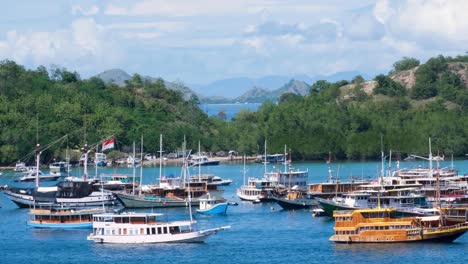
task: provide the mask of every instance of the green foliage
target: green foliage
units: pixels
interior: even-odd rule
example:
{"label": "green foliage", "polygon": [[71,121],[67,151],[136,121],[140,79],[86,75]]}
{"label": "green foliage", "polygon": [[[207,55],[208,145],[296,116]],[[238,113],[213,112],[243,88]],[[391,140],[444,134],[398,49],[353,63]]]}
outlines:
{"label": "green foliage", "polygon": [[419,67],[415,74],[416,78],[416,82],[412,90],[411,97],[414,99],[425,99],[433,97],[438,94],[437,82],[440,74],[447,71],[447,62],[445,58],[441,55],[437,56],[439,57],[429,59],[427,62]]}
{"label": "green foliage", "polygon": [[400,84],[394,81],[389,77],[382,74],[376,76],[374,80],[377,81],[377,86],[374,91],[377,94],[381,94],[391,96],[402,96],[406,95],[406,89]]}
{"label": "green foliage", "polygon": [[393,66],[394,68],[393,73],[396,73],[402,71],[409,70],[420,65],[420,61],[414,58],[407,57],[403,57],[402,59],[394,63]]}
{"label": "green foliage", "polygon": [[[450,71],[446,62],[463,61],[466,56],[447,58],[439,56],[420,66],[416,72],[416,82],[409,97],[401,85],[385,75],[376,76],[377,86],[374,92],[385,96],[367,95],[362,88],[362,79],[357,76],[353,79],[354,88],[349,91],[349,99],[343,101],[340,87],[347,85],[347,81],[334,82],[318,81],[310,87],[310,94],[304,97],[285,93],[276,104],[268,100],[255,112],[243,110],[230,122],[216,117],[208,117],[199,107],[199,100],[195,95],[185,101],[181,92],[167,89],[163,80],[148,82],[135,73],[123,88],[113,84],[106,84],[99,79],[93,78],[83,80],[76,74],[63,69],[53,69],[48,72],[43,66],[31,71],[11,61],[0,61],[0,164],[10,164],[30,154],[36,142],[36,133],[42,146],[67,134],[67,143],[62,143],[60,152],[50,150],[43,153],[42,157],[46,161],[64,151],[65,145],[76,150],[72,152],[75,159],[79,157],[79,149],[84,143],[85,128],[87,143],[94,143],[113,134],[117,140],[117,147],[108,156],[115,158],[121,157],[123,152],[131,151],[131,144],[143,135],[145,152],[156,152],[159,148],[159,134],[163,134],[164,146],[166,153],[179,149],[185,134],[189,148],[196,149],[200,139],[204,151],[233,150],[250,155],[263,152],[263,143],[267,140],[269,153],[282,152],[285,144],[290,148],[294,159],[324,159],[331,151],[337,158],[360,159],[377,159],[380,155],[380,135],[384,137],[384,148],[400,153],[427,154],[427,138],[433,138],[433,149],[441,152],[463,155],[468,152],[468,91],[458,76]],[[405,69],[403,64],[395,68]]]}
{"label": "green foliage", "polygon": [[360,75],[358,75],[354,77],[352,81],[353,84],[360,84],[364,82],[365,81],[363,77]]}
{"label": "green foliage", "polygon": [[[67,144],[70,148],[77,149],[84,145],[85,128],[86,130],[86,141],[91,144],[112,135],[117,139],[119,151],[126,148],[143,135],[145,140],[145,151],[154,152],[159,149],[159,133],[164,134],[165,139],[164,146],[168,153],[179,147],[185,133],[189,139],[189,147],[195,146],[198,140],[208,142],[205,148],[210,149],[218,143],[212,139],[216,129],[210,129],[213,125],[211,120],[200,110],[198,98],[194,97],[187,101],[183,100],[182,93],[166,89],[163,81],[159,80],[154,83],[146,82],[136,73],[127,84],[127,89],[111,84],[106,84],[98,78],[81,80],[78,74],[61,68],[52,68],[50,73],[42,66],[35,70],[27,70],[11,61],[0,61],[0,163],[11,164],[17,160],[23,158],[34,149],[37,133],[39,143],[45,145],[65,135],[69,135]],[[43,161],[49,161],[56,151],[49,150],[42,154]]]}

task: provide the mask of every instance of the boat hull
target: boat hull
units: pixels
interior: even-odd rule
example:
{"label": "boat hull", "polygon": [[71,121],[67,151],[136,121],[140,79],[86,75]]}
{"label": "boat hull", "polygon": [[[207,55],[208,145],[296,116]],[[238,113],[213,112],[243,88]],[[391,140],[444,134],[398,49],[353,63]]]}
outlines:
{"label": "boat hull", "polygon": [[112,196],[104,196],[104,198],[98,195],[92,197],[72,198],[40,199],[42,200],[36,199],[31,195],[18,193],[7,190],[5,190],[4,193],[7,197],[19,207],[22,208],[40,207],[44,206],[51,207],[99,207],[104,205],[107,206],[112,206],[116,204],[116,199]]}
{"label": "boat hull", "polygon": [[226,203],[219,203],[210,208],[205,210],[197,210],[197,213],[204,215],[209,215],[222,214],[226,214],[227,208],[228,208],[228,204]]}
{"label": "boat hull", "polygon": [[[157,208],[180,207],[188,207],[189,203],[188,201],[182,199],[160,198],[153,198],[138,196],[131,195],[120,193],[114,193],[118,201],[126,208]],[[199,199],[193,198],[191,203],[194,207],[199,204]]]}
{"label": "boat hull", "polygon": [[159,243],[202,243],[208,237],[225,228],[216,228],[214,229],[188,232],[184,233],[176,234],[169,234],[147,235],[128,235],[124,236],[118,235],[89,235],[87,239],[94,241],[97,243],[103,243],[126,244],[136,244]]}
{"label": "boat hull", "polygon": [[381,234],[373,236],[364,236],[364,237],[356,235],[333,235],[329,240],[338,243],[391,243],[424,242],[452,242],[461,236],[468,231],[468,226],[460,224],[458,227],[442,230],[438,230],[434,232],[417,232],[411,235],[398,236],[394,235],[383,235]]}
{"label": "boat hull", "polygon": [[92,229],[92,222],[74,223],[42,223],[34,221],[29,221],[28,220],[27,225],[32,227],[34,228],[55,229]]}
{"label": "boat hull", "polygon": [[273,198],[283,209],[287,210],[302,209],[306,209],[317,208],[319,204],[313,199],[288,199],[279,197],[275,197]]}
{"label": "boat hull", "polygon": [[320,205],[325,212],[327,214],[331,216],[333,215],[333,211],[338,210],[353,210],[358,209],[360,208],[352,207],[342,206],[335,203],[331,200],[329,200],[321,198],[316,197],[315,199]]}

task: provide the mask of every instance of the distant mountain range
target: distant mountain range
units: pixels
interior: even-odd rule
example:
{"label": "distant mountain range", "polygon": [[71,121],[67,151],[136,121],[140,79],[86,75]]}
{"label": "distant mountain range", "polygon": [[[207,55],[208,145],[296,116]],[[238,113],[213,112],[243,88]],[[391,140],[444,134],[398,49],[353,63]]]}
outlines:
{"label": "distant mountain range", "polygon": [[[165,81],[165,85],[170,89],[181,91],[186,99],[194,94],[197,95],[202,103],[233,103],[237,102],[260,103],[268,100],[277,101],[282,94],[287,93],[295,93],[303,96],[308,94],[309,90],[309,86],[318,80],[326,80],[331,82],[335,82],[341,80],[351,80],[357,75],[362,74],[356,71],[346,71],[327,76],[323,75],[317,75],[312,77],[305,75],[299,75],[292,77],[276,75],[267,76],[260,78],[251,78],[243,77],[218,80],[209,84],[204,85],[196,84],[189,85],[192,89],[181,83],[177,83]],[[95,76],[108,83],[112,82],[121,86],[125,85],[125,80],[129,80],[133,77],[121,69],[110,69]],[[151,81],[157,80],[157,78],[149,76],[142,76],[143,79]],[[364,78],[368,77],[363,75]]]}

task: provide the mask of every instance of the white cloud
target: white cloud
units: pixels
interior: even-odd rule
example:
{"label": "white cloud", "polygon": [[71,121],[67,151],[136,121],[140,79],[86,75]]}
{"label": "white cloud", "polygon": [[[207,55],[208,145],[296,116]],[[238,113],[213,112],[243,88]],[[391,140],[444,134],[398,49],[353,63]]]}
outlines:
{"label": "white cloud", "polygon": [[121,36],[126,39],[153,39],[160,38],[161,34],[160,33],[152,32],[123,32],[125,33],[121,33]]}
{"label": "white cloud", "polygon": [[34,67],[41,65],[48,66],[52,64],[59,64],[74,70],[91,70],[95,72],[96,67],[115,67],[115,63],[121,59],[120,53],[113,47],[109,43],[104,33],[91,17],[73,21],[69,27],[62,29],[48,32],[44,31],[34,32],[19,32],[15,30],[11,30],[7,32],[5,41],[0,40],[0,56],[11,59],[18,63],[27,65]]}
{"label": "white cloud", "polygon": [[468,9],[468,1],[462,0],[436,0],[430,1],[424,0],[402,1],[393,1],[391,2],[382,0],[377,3],[374,9],[374,17],[385,24],[392,35],[401,39],[416,41],[421,43],[426,47],[454,45],[460,48],[466,45],[468,38],[468,21],[466,18],[466,12]]}
{"label": "white cloud", "polygon": [[135,30],[142,29],[146,30],[151,29],[157,30],[169,33],[181,31],[185,28],[185,22],[169,21],[159,21],[157,22],[139,22],[119,23],[115,23],[103,25],[102,28],[106,30]]}
{"label": "white cloud", "polygon": [[99,13],[99,9],[98,7],[94,5],[88,8],[89,9],[84,8],[79,5],[73,5],[72,8],[72,13],[73,15],[77,15],[81,14],[85,16],[90,16],[95,15]]}
{"label": "white cloud", "polygon": [[108,5],[104,11],[105,16],[106,15],[115,16],[124,16],[129,14],[129,12],[127,8],[115,6],[111,4],[109,5]]}

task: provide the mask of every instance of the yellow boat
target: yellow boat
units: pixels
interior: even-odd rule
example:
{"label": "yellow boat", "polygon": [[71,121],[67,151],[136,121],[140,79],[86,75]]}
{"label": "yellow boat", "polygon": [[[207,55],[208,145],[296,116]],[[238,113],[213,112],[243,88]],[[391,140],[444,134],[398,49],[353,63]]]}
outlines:
{"label": "yellow boat", "polygon": [[418,217],[401,217],[395,208],[375,208],[372,209],[334,211],[333,216],[335,220],[334,233],[330,238],[330,241],[341,243],[379,243],[428,241],[441,242],[451,242],[461,236],[468,231],[468,222],[454,224],[446,220],[443,215]]}

